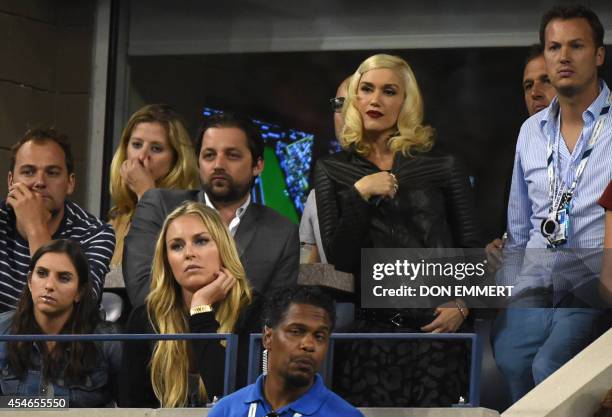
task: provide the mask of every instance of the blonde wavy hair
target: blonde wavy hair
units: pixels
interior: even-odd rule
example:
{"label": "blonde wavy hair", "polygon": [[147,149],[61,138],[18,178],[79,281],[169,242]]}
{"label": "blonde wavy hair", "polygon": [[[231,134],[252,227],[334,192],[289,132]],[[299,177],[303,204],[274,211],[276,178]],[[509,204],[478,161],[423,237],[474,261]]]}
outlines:
{"label": "blonde wavy hair", "polygon": [[123,253],[124,242],[137,202],[137,196],[129,188],[121,176],[120,171],[121,166],[127,157],[127,146],[133,130],[139,123],[158,123],[163,126],[174,155],[174,164],[170,171],[163,177],[156,181],[156,188],[194,189],[199,187],[199,174],[195,154],[190,137],[179,115],[166,104],[149,104],[140,109],[131,116],[121,135],[120,142],[111,162],[110,171],[110,193],[114,204],[109,213],[110,224],[114,227],[116,238],[115,252],[111,261],[111,265],[120,265]]}
{"label": "blonde wavy hair", "polygon": [[[216,211],[200,203],[192,202],[185,202],[171,213],[166,218],[157,242],[151,270],[151,290],[146,299],[147,310],[150,322],[157,333],[161,334],[189,332],[188,320],[189,316],[189,309],[184,303],[181,288],[175,279],[167,257],[166,234],[169,226],[175,219],[187,215],[192,215],[200,218],[217,247],[221,263],[234,277],[236,281],[224,300],[214,306],[216,320],[220,324],[217,333],[232,333],[241,310],[252,301],[252,294],[233,239]],[[157,341],[150,364],[153,390],[162,407],[182,407],[188,405],[190,359],[188,343],[184,340]],[[205,381],[199,380],[199,392],[200,400],[206,402]]]}
{"label": "blonde wavy hair", "polygon": [[378,54],[369,57],[361,63],[356,72],[352,76],[348,88],[347,97],[343,107],[342,113],[345,123],[340,139],[341,146],[346,149],[353,146],[358,153],[365,156],[369,155],[372,150],[372,145],[363,139],[363,120],[356,104],[359,84],[363,74],[374,69],[385,68],[393,70],[399,77],[403,84],[405,95],[404,101],[399,113],[397,123],[397,131],[388,139],[388,147],[393,153],[401,152],[406,156],[411,155],[413,151],[426,152],[430,150],[433,145],[434,130],[429,126],[423,126],[423,103],[420,91],[414,73],[406,61],[399,57],[385,54]]}

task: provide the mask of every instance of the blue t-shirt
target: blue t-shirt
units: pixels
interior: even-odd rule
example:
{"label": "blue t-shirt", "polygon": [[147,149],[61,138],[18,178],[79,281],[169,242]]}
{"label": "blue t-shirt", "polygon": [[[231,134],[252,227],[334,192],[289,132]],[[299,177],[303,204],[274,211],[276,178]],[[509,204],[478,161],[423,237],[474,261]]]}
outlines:
{"label": "blue t-shirt", "polygon": [[[323,383],[321,377],[317,374],[313,385],[302,397],[276,411],[279,417],[309,416],[318,417],[336,416],[351,417],[363,417],[363,414],[354,407],[327,388]],[[263,417],[273,410],[265,399],[263,391],[264,376],[260,375],[255,383],[241,389],[224,398],[212,408],[207,417]],[[256,409],[255,414],[251,410]]]}

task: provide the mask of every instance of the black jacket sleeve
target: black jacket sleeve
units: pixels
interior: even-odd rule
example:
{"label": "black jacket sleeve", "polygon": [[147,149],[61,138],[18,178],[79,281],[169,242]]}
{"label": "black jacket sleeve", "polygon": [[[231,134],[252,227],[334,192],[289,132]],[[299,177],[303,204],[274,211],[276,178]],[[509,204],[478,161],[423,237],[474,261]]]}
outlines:
{"label": "black jacket sleeve", "polygon": [[[120,407],[145,407],[150,408],[155,407],[159,407],[159,402],[155,396],[152,388],[149,365],[152,355],[153,342],[149,340],[140,340],[136,341],[124,341],[122,363],[119,375],[119,394],[118,403]],[[146,307],[143,305],[133,310],[126,327],[126,332],[130,334],[149,334],[154,333],[147,316]]]}
{"label": "black jacket sleeve", "polygon": [[353,272],[359,268],[360,256],[360,248],[368,246],[368,234],[372,206],[361,197],[355,188],[342,185],[334,181],[329,174],[329,169],[325,160],[321,160],[316,164],[314,178],[318,218],[325,254],[329,262],[334,265],[336,269],[348,272]]}
{"label": "black jacket sleeve", "polygon": [[[220,398],[223,396],[224,380],[225,348],[221,343],[221,340],[208,339],[206,340],[196,340],[192,341],[192,347],[195,359],[197,369],[205,385],[209,402],[215,396]],[[213,311],[190,316],[189,321],[190,331],[193,333],[216,333],[220,324],[215,319]]]}
{"label": "black jacket sleeve", "polygon": [[471,187],[466,169],[456,158],[450,156],[450,172],[449,179],[446,186],[446,192],[450,226],[452,231],[455,244],[459,247],[464,248],[480,248],[484,247],[479,225],[476,219],[476,211]]}
{"label": "black jacket sleeve", "polygon": [[[225,347],[217,340],[195,340],[192,345],[198,371],[204,383],[210,401],[214,396],[223,397],[225,362]],[[254,293],[253,300],[250,305],[246,307],[240,315],[236,324],[234,333],[238,334],[238,348],[236,376],[236,389],[246,386],[246,381],[248,369],[248,351],[250,334],[262,332],[261,316],[263,304],[263,297],[258,293]],[[190,327],[192,333],[216,333],[220,324],[214,319],[214,312],[197,314],[190,317]]]}
{"label": "black jacket sleeve", "polygon": [[[154,393],[151,381],[150,366],[155,341],[147,340],[140,341],[125,341],[120,381],[119,405],[123,407],[160,407],[159,402]],[[197,368],[205,384],[210,400],[213,395],[223,396],[224,362],[225,349],[218,340],[195,340],[191,342]],[[150,334],[155,333],[149,321],[145,305],[141,305],[134,310],[130,317],[127,327],[127,332],[133,334]],[[219,325],[214,317],[214,312],[197,314],[189,318],[190,333],[216,333]]]}
{"label": "black jacket sleeve", "polygon": [[[150,363],[155,342],[148,340],[128,341],[124,343],[122,365],[120,374],[119,407],[144,407],[153,408],[161,406],[152,389],[150,370]],[[190,342],[196,367],[205,385],[209,401],[215,396],[223,397],[224,379],[225,349],[220,340],[209,339],[207,340],[194,340]],[[235,332],[239,334],[237,384],[237,388],[244,386],[246,381],[249,336],[251,332],[261,331],[260,323],[262,298],[256,294],[251,304],[243,312],[238,319]],[[141,305],[132,312],[126,328],[127,332],[133,334],[149,334],[155,333],[149,321],[145,305]],[[213,311],[194,315],[189,317],[190,333],[216,333],[220,324],[215,319]]]}

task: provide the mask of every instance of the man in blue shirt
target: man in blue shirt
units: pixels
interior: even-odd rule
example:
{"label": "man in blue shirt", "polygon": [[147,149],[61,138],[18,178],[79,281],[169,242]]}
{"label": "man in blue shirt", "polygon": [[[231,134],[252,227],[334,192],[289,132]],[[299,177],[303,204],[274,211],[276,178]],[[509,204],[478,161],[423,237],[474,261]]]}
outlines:
{"label": "man in blue shirt", "polygon": [[[526,59],[525,64],[522,83],[524,98],[527,111],[530,117],[547,107],[556,95],[556,91],[550,82],[546,69],[542,46],[538,43],[530,46]],[[502,250],[505,244],[504,237],[494,239],[485,248],[490,269],[495,270],[499,269],[502,262]],[[509,188],[505,193],[505,204],[507,204],[508,194]],[[507,189],[511,185],[508,182]]]}
{"label": "man in blue shirt", "polygon": [[263,344],[267,352],[267,370],[252,384],[224,398],[212,408],[209,417],[262,417],[266,416],[283,417],[299,417],[303,416],[322,417],[327,416],[364,417],[359,411],[324,386],[320,376],[316,373],[326,355],[329,343],[329,337],[334,325],[335,313],[332,299],[314,287],[297,286],[278,291],[266,305]]}
{"label": "man in blue shirt", "polygon": [[595,277],[599,268],[585,252],[601,252],[604,231],[603,212],[596,203],[612,176],[612,118],[610,114],[610,91],[605,83],[598,79],[598,67],[604,63],[603,28],[594,12],[582,6],[555,6],[543,16],[540,31],[548,75],[558,94],[547,108],[529,118],[522,126],[517,145],[508,211],[508,239],[506,250],[524,252],[520,257],[506,258],[498,279],[514,286],[510,307],[536,307],[508,309],[498,317],[493,336],[494,350],[498,366],[508,380],[513,400],[517,400],[560,367],[592,341],[594,325],[601,312],[591,308],[557,308],[567,300],[563,295],[572,293],[590,273]]}

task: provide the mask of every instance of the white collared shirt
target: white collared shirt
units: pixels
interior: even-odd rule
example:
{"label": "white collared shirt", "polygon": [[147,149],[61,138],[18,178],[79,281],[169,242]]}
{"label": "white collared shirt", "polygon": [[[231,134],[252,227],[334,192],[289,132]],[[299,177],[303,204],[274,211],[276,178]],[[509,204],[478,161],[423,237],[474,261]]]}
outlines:
{"label": "white collared shirt", "polygon": [[[236,211],[234,218],[230,222],[228,227],[230,234],[234,237],[237,229],[240,223],[241,219],[246,211],[251,201],[251,197],[249,192],[245,203],[240,206]],[[204,193],[205,199],[205,204],[209,207],[215,209],[218,213],[218,211],[213,204],[206,193]]]}

